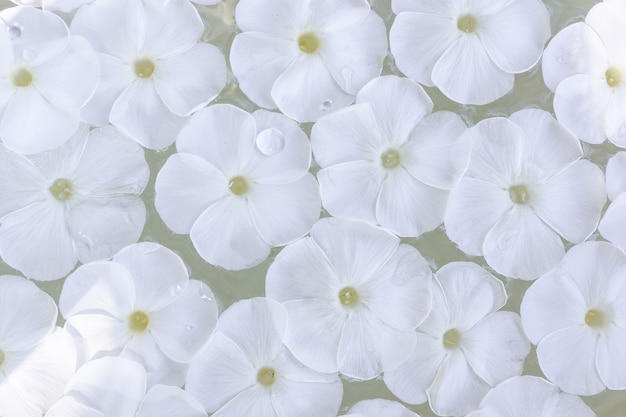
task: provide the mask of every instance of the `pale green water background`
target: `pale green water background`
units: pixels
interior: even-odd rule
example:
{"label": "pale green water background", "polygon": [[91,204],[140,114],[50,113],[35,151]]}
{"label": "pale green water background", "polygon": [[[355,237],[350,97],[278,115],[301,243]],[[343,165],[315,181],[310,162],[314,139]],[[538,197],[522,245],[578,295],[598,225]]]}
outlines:
{"label": "pale green water background", "polygon": [[[157,215],[153,204],[155,176],[165,161],[175,150],[174,145],[162,152],[146,151],[146,156],[151,168],[151,179],[143,195],[148,211],[148,219],[141,240],[156,241],[174,250],[184,259],[192,278],[206,282],[215,294],[221,311],[237,300],[264,295],[264,279],[268,266],[280,249],[274,249],[269,259],[259,266],[241,272],[230,272],[209,265],[197,255],[188,236],[172,234]],[[507,116],[520,109],[530,107],[545,109],[552,112],[552,94],[543,82],[540,64],[530,71],[517,76],[513,91],[496,102],[482,106],[459,105],[446,98],[435,88],[426,88],[435,105],[435,110],[447,109],[458,113],[470,126],[487,117],[498,116]],[[238,0],[226,0],[217,6],[197,6],[207,26],[202,40],[219,46],[226,56],[237,30],[234,21],[234,9]],[[427,258],[434,270],[451,261],[469,260],[485,266],[484,258],[467,256],[449,241],[442,227],[415,239],[402,239],[406,243],[413,245]],[[587,11],[600,0],[544,0],[550,11],[553,35],[569,24],[583,19]],[[387,389],[381,380],[361,382],[344,381],[344,402],[342,406],[342,414],[350,406],[361,399],[382,398],[397,400]],[[626,391],[607,391],[598,395],[582,398],[600,417],[626,417]],[[252,112],[258,108],[239,90],[234,76],[229,71],[229,82],[215,102],[231,103]],[[506,283],[509,299],[504,309],[517,312],[524,292],[532,283],[508,279],[493,273]],[[604,169],[609,156],[620,150],[613,145],[606,143],[592,146],[584,144],[585,156]],[[391,0],[372,0],[373,8],[385,21],[389,29],[393,20],[391,9]],[[526,360],[524,374],[543,376],[538,366],[534,348]],[[57,300],[61,289],[63,280],[37,284]],[[384,74],[400,74],[390,54],[385,61]],[[420,406],[408,406],[423,417],[435,417],[434,413],[425,404]],[[0,274],[21,274],[0,261]],[[0,0],[0,9],[13,6],[8,0]],[[312,123],[301,125],[305,132],[310,133]],[[590,239],[601,239],[596,232]],[[59,317],[59,326],[64,323]],[[312,172],[318,170],[314,165]]]}

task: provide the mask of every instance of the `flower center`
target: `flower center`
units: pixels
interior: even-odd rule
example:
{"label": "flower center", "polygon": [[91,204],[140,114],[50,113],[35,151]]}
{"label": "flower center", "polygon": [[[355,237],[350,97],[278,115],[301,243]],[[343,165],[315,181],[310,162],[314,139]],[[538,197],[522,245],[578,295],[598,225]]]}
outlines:
{"label": "flower center", "polygon": [[446,349],[453,349],[457,348],[460,344],[461,340],[461,333],[456,329],[453,328],[446,331],[443,337],[443,344]]}
{"label": "flower center", "polygon": [[249,189],[248,182],[243,176],[237,176],[230,179],[228,186],[231,192],[236,195],[240,196],[246,193]]}
{"label": "flower center", "polygon": [[604,312],[600,310],[595,309],[591,309],[586,312],[585,318],[585,323],[589,326],[593,328],[598,328],[603,326],[606,322],[606,316]]}
{"label": "flower center", "polygon": [[12,78],[12,82],[14,86],[19,87],[26,87],[31,85],[33,77],[30,71],[24,68],[19,68],[13,73]]}
{"label": "flower center", "polygon": [[147,329],[150,320],[148,315],[141,311],[136,311],[129,316],[128,326],[130,331],[134,333],[143,333]]}
{"label": "flower center", "polygon": [[384,168],[389,169],[397,168],[400,164],[401,160],[400,154],[397,150],[393,149],[389,149],[381,155],[381,160]]}
{"label": "flower center", "polygon": [[620,84],[622,79],[622,75],[621,71],[614,67],[610,67],[606,72],[605,75],[607,84],[611,87],[616,87]]}
{"label": "flower center", "polygon": [[273,368],[265,367],[261,369],[260,369],[257,375],[257,381],[262,385],[267,386],[271,386],[275,381],[275,372]]}
{"label": "flower center", "polygon": [[509,195],[511,200],[516,204],[524,204],[528,203],[529,199],[529,194],[527,189],[525,185],[514,185],[509,188]]}
{"label": "flower center", "polygon": [[476,27],[476,19],[471,15],[467,14],[462,16],[458,18],[457,22],[457,26],[459,30],[466,33],[470,33],[475,31]]}
{"label": "flower center", "polygon": [[319,48],[321,42],[319,38],[315,32],[305,32],[299,36],[298,41],[298,45],[300,50],[305,53],[310,54],[316,52]]}
{"label": "flower center", "polygon": [[141,59],[136,61],[135,62],[134,67],[135,73],[138,77],[143,78],[149,78],[153,74],[155,67],[154,63],[148,59]]}
{"label": "flower center", "polygon": [[55,199],[62,202],[66,201],[72,197],[73,193],[73,186],[70,180],[63,178],[57,178],[49,188],[50,193],[52,194]]}
{"label": "flower center", "polygon": [[357,291],[351,287],[346,287],[341,289],[338,296],[340,301],[343,306],[348,307],[354,307],[358,303],[359,299]]}

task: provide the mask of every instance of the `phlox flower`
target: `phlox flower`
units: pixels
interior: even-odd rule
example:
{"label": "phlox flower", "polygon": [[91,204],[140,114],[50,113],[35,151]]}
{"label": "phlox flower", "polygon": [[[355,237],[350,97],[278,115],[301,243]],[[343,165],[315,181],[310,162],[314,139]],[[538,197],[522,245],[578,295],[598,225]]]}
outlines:
{"label": "phlox flower", "polygon": [[155,207],[167,226],[176,233],[190,234],[191,241],[201,257],[210,263],[230,270],[239,270],[255,266],[267,258],[271,247],[284,245],[306,234],[320,215],[320,200],[318,184],[310,172],[311,151],[307,137],[294,121],[281,114],[260,110],[252,115],[232,105],[219,104],[197,111],[180,133],[176,143],[177,153],[170,157],[157,175],[155,186]]}
{"label": "phlox flower", "polygon": [[550,18],[548,10],[541,0],[392,0],[392,8],[396,16],[390,31],[390,48],[399,69],[410,78],[426,86],[436,86],[449,98],[462,104],[487,104],[503,96],[513,88],[514,74],[526,72],[540,60],[544,45],[550,36]]}
{"label": "phlox flower", "polygon": [[490,391],[481,402],[479,409],[467,415],[466,417],[571,417],[596,417],[595,413],[577,396],[561,392],[557,387],[542,378],[526,375],[508,379]]}
{"label": "phlox flower", "polygon": [[391,391],[403,401],[412,404],[419,404],[429,400],[431,408],[436,414],[461,416],[477,408],[480,401],[490,389],[507,378],[521,374],[525,358],[530,350],[530,344],[523,332],[519,316],[512,312],[498,310],[506,304],[507,297],[504,286],[500,281],[476,264],[465,262],[452,262],[441,268],[435,275],[433,290],[433,305],[430,314],[417,329],[417,345],[408,361],[395,370],[385,373],[384,381]]}
{"label": "phlox flower", "polygon": [[99,67],[95,52],[86,40],[76,36],[70,36],[68,27],[62,19],[52,13],[31,7],[11,7],[0,11],[0,139],[6,147],[23,154],[33,154],[59,147],[69,139],[79,126],[81,109],[94,93],[98,81]]}
{"label": "phlox flower", "polygon": [[145,147],[152,149],[161,149],[171,145],[187,116],[201,108],[218,95],[226,83],[226,67],[224,57],[216,46],[199,42],[204,26],[196,8],[185,0],[170,0],[162,8],[140,0],[98,0],[79,9],[71,23],[72,33],[81,35],[92,43],[100,61],[101,75],[97,91],[81,112],[84,120],[97,126],[110,122]]}
{"label": "phlox flower", "polygon": [[[39,6],[46,10],[55,11],[59,11],[65,13],[69,13],[79,8],[84,5],[91,3],[96,0],[9,0],[20,5]],[[188,0],[201,5],[215,5],[221,2],[223,0]],[[146,3],[161,7],[171,0],[144,0]]]}
{"label": "phlox flower", "polygon": [[527,290],[521,304],[521,313],[524,330],[532,342],[537,345],[537,355],[540,367],[546,377],[564,391],[579,395],[594,395],[606,389],[619,390],[626,389],[626,361],[623,356],[626,337],[626,255],[619,249],[607,242],[584,242],[569,249],[558,267],[540,278]]}
{"label": "phlox flower", "polygon": [[189,279],[186,268],[181,258],[169,249],[153,242],[142,242],[125,247],[114,256],[111,261],[100,261],[83,265],[67,277],[60,295],[59,308],[66,321],[66,328],[77,336],[85,360],[109,355],[126,357],[144,365],[147,372],[149,386],[159,383],[181,386],[185,381],[186,364],[192,360],[211,334],[217,319],[217,306],[210,289],[202,282]]}
{"label": "phlox flower", "polygon": [[62,278],[70,272],[79,260],[83,263],[110,257],[122,247],[137,241],[145,224],[146,210],[140,196],[149,179],[149,169],[144,157],[143,149],[110,126],[89,131],[85,125],[81,125],[75,134],[60,148],[26,157],[15,153],[0,144],[0,197],[0,256],[8,264],[30,278],[44,281]]}
{"label": "phlox flower", "polygon": [[351,217],[378,224],[402,236],[418,236],[439,226],[443,219],[450,189],[455,186],[468,165],[471,141],[459,138],[466,128],[460,117],[448,111],[432,112],[433,104],[421,86],[410,80],[392,75],[373,79],[358,92],[355,105],[319,119],[312,129],[311,142],[316,160],[322,169],[317,173],[323,205],[331,215]]}
{"label": "phlox flower", "polygon": [[330,1],[308,0],[240,0],[237,5],[235,19],[242,32],[235,37],[231,49],[230,62],[241,89],[251,100],[260,106],[270,109],[278,108],[283,113],[299,122],[313,122],[325,114],[344,107],[353,102],[355,93],[367,82],[380,74],[387,51],[386,29],[382,19],[371,10],[367,0],[338,0]]}
{"label": "phlox flower", "polygon": [[583,22],[574,23],[561,31],[552,39],[546,49],[542,63],[543,76],[546,84],[554,93],[554,111],[559,121],[585,142],[597,144],[607,139],[618,146],[626,148],[626,114],[623,110],[626,106],[626,51],[623,46],[626,38],[626,7],[623,0],[607,0],[592,7]]}
{"label": "phlox flower", "polygon": [[199,403],[181,389],[177,387],[162,385],[156,385],[147,390],[147,378],[145,369],[140,365],[127,359],[116,357],[107,357],[91,361],[82,366],[70,381],[65,389],[65,396],[55,403],[46,413],[44,417],[110,417],[207,417]]}
{"label": "phlox flower", "polygon": [[0,275],[0,416],[15,417],[41,417],[44,411],[55,401],[62,396],[65,385],[74,373],[76,365],[76,350],[72,338],[63,329],[56,327],[57,315],[57,306],[51,297],[24,278],[8,275]]}
{"label": "phlox flower", "polygon": [[190,365],[185,389],[203,405],[206,411],[216,416],[244,417],[248,416],[269,417],[334,417],[339,409],[343,392],[342,384],[336,373],[320,373],[308,368],[295,359],[284,343],[288,319],[287,312],[278,302],[264,298],[255,298],[237,302],[224,311],[220,317],[215,331],[204,349]]}
{"label": "phlox flower", "polygon": [[414,329],[427,317],[431,304],[431,271],[425,260],[415,248],[401,243],[399,239],[386,230],[361,222],[337,218],[324,218],[314,225],[310,235],[284,248],[270,266],[266,279],[266,293],[268,297],[280,301],[289,313],[290,323],[284,341],[297,359],[306,365],[321,372],[340,372],[349,377],[365,380],[374,378],[381,372],[396,368],[406,360],[414,349],[417,337]]}
{"label": "phlox flower", "polygon": [[358,402],[351,407],[345,417],[378,417],[382,416],[389,417],[418,417],[420,416],[411,411],[401,404],[397,402],[383,399],[373,399],[369,400],[363,400]]}
{"label": "phlox flower", "polygon": [[513,114],[508,118],[498,117],[486,119],[467,130],[465,140],[473,140],[473,149],[469,166],[463,178],[451,192],[444,220],[447,235],[467,254],[485,257],[488,264],[498,272],[509,277],[531,280],[557,266],[564,254],[563,239],[575,243],[584,241],[596,229],[606,198],[604,178],[601,170],[589,161],[579,159],[583,156],[580,143],[572,133],[561,125],[547,112],[535,109],[524,109]]}
{"label": "phlox flower", "polygon": [[607,193],[611,202],[604,214],[598,226],[598,230],[602,236],[623,250],[626,250],[626,156],[626,152],[617,152],[608,162],[606,168],[606,181]]}

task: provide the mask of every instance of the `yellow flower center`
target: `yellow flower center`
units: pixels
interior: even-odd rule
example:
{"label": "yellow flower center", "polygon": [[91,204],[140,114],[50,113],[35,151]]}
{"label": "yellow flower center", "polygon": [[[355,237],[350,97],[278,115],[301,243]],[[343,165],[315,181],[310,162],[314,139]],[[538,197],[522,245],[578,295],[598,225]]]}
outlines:
{"label": "yellow flower center", "polygon": [[381,160],[384,168],[389,169],[397,168],[400,164],[401,160],[400,154],[397,150],[393,149],[389,149],[381,155]]}
{"label": "yellow flower center", "polygon": [[49,188],[50,193],[52,194],[55,199],[62,202],[66,201],[72,197],[73,193],[73,185],[70,180],[63,178],[57,178]]}
{"label": "yellow flower center", "polygon": [[248,182],[243,176],[237,176],[230,179],[228,186],[231,192],[236,195],[240,196],[246,193],[249,189]]}
{"label": "yellow flower center", "polygon": [[262,385],[267,386],[271,386],[275,381],[275,372],[273,368],[265,367],[261,369],[260,369],[257,375],[257,381]]}
{"label": "yellow flower center", "polygon": [[128,326],[130,331],[134,333],[141,333],[145,332],[148,326],[150,321],[149,316],[145,313],[141,311],[136,311],[130,315],[128,321]]}
{"label": "yellow flower center", "polygon": [[606,72],[605,75],[607,84],[611,87],[616,87],[620,85],[622,78],[622,74],[620,70],[614,67],[610,67]]}
{"label": "yellow flower center", "polygon": [[315,32],[305,32],[298,37],[298,45],[300,50],[305,53],[311,54],[317,51],[320,47],[321,41]]}
{"label": "yellow flower center", "polygon": [[514,203],[519,204],[524,204],[528,203],[530,197],[527,189],[525,185],[514,185],[509,188],[509,194],[510,198]]}
{"label": "yellow flower center", "polygon": [[142,59],[135,61],[134,67],[135,73],[138,77],[143,78],[150,78],[153,73],[155,69],[155,65],[151,60],[147,59]]}
{"label": "yellow flower center", "polygon": [[468,14],[462,16],[458,18],[457,22],[457,26],[459,30],[466,33],[470,33],[475,31],[477,22],[474,16]]}
{"label": "yellow flower center", "polygon": [[600,310],[595,309],[591,309],[586,312],[585,318],[585,323],[589,326],[593,328],[598,328],[603,326],[606,322],[606,317],[604,312]]}
{"label": "yellow flower center", "polygon": [[359,299],[357,291],[351,287],[346,287],[341,289],[338,295],[341,304],[346,307],[353,307],[358,303]]}
{"label": "yellow flower center", "polygon": [[452,328],[445,332],[443,339],[443,344],[446,349],[453,349],[457,348],[460,344],[461,340],[461,333],[456,329]]}
{"label": "yellow flower center", "polygon": [[26,87],[31,85],[33,79],[32,75],[30,71],[24,68],[20,68],[13,72],[12,77],[12,82],[14,86],[19,87]]}

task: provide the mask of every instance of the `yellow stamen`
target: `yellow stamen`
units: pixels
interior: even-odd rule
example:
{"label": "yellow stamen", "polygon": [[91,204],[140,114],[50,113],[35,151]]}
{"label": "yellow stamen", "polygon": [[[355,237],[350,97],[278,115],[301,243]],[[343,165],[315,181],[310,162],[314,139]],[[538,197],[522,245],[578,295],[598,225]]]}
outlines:
{"label": "yellow stamen", "polygon": [[73,185],[70,180],[63,178],[57,178],[49,188],[50,193],[54,196],[55,199],[62,202],[66,201],[72,197],[73,193]]}
{"label": "yellow stamen", "polygon": [[510,198],[514,203],[519,204],[524,204],[528,203],[530,197],[527,189],[525,185],[514,185],[509,188],[509,194]]}
{"label": "yellow stamen", "polygon": [[315,32],[305,32],[299,36],[298,41],[298,45],[300,50],[305,53],[311,54],[317,51],[320,47],[321,41]]}
{"label": "yellow stamen", "polygon": [[460,345],[461,341],[461,333],[456,329],[452,328],[445,332],[443,339],[443,344],[446,349],[455,349]]}
{"label": "yellow stamen", "polygon": [[247,181],[243,176],[237,176],[232,178],[229,182],[228,186],[231,192],[236,195],[240,196],[246,193],[249,189]]}
{"label": "yellow stamen", "polygon": [[341,289],[338,296],[340,301],[343,306],[349,307],[353,307],[358,303],[359,299],[357,291],[351,287],[346,287]]}
{"label": "yellow stamen", "polygon": [[400,164],[401,160],[400,153],[394,149],[390,149],[381,155],[381,160],[384,168],[389,169],[397,168]]}
{"label": "yellow stamen", "polygon": [[267,386],[271,386],[275,381],[275,372],[273,368],[265,367],[261,369],[260,369],[257,375],[257,381],[262,385]]}
{"label": "yellow stamen", "polygon": [[620,70],[614,67],[610,67],[606,72],[605,75],[607,84],[611,87],[616,87],[620,85],[622,78],[622,74]]}
{"label": "yellow stamen", "polygon": [[128,326],[130,331],[134,333],[141,333],[145,332],[149,324],[149,316],[145,313],[141,311],[136,311],[129,316]]}
{"label": "yellow stamen", "polygon": [[26,87],[31,85],[33,79],[32,75],[30,71],[24,68],[19,68],[13,73],[12,78],[12,82],[14,86],[19,87]]}
{"label": "yellow stamen", "polygon": [[138,77],[143,78],[150,78],[153,73],[155,69],[155,65],[151,60],[147,59],[142,59],[136,61],[134,65],[135,73]]}
{"label": "yellow stamen", "polygon": [[457,25],[458,29],[466,33],[470,33],[475,31],[477,22],[476,23],[476,19],[470,14],[459,17],[457,21]]}
{"label": "yellow stamen", "polygon": [[605,313],[602,310],[591,309],[586,312],[585,318],[585,322],[588,326],[596,328],[604,326],[606,319]]}

